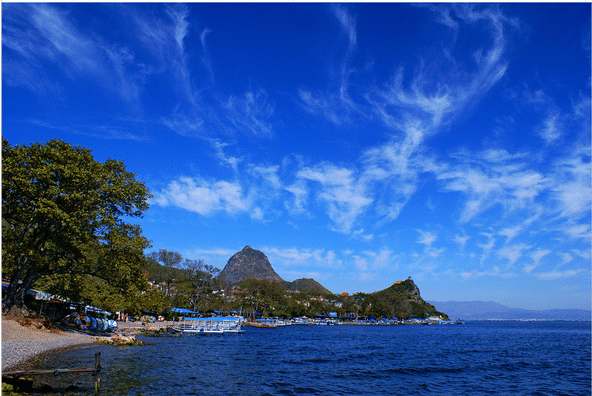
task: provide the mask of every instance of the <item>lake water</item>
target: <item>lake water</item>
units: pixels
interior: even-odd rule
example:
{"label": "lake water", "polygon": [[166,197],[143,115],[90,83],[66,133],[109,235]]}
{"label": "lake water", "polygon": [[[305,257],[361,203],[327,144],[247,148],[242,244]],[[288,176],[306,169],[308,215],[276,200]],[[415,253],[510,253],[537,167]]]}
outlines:
{"label": "lake water", "polygon": [[[186,335],[182,337],[138,337],[155,345],[129,347],[100,345],[68,350],[60,355],[48,355],[34,363],[37,368],[88,367],[94,365],[94,352],[102,352],[101,395],[408,395],[591,395],[591,322],[500,322],[469,322],[463,325],[337,326],[291,326],[272,329],[247,328],[244,334],[206,335]],[[46,382],[53,385],[75,384],[80,387],[77,393],[94,394],[94,381],[88,374],[49,377]]]}

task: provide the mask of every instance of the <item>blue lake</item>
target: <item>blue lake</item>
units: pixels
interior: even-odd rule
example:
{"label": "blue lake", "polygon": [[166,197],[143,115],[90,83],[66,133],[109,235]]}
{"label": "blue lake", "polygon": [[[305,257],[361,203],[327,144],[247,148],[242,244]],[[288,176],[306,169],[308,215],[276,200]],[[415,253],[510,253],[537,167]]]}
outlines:
{"label": "blue lake", "polygon": [[[93,365],[95,352],[102,351],[101,395],[407,395],[591,395],[591,322],[528,322],[498,321],[493,322],[469,322],[463,325],[338,326],[290,326],[271,329],[247,328],[244,334],[204,335],[186,335],[182,337],[137,337],[156,345],[129,347],[101,345],[71,349],[59,354],[50,354],[33,363],[37,368],[86,367]],[[87,374],[51,378],[46,381],[53,385],[56,381],[79,386],[78,393],[94,394],[94,381]]]}

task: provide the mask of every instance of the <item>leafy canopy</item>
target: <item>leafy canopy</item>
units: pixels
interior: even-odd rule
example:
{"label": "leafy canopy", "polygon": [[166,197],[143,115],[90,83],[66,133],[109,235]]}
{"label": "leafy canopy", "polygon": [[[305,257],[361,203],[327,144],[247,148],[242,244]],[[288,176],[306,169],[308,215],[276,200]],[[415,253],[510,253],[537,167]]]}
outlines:
{"label": "leafy canopy", "polygon": [[95,160],[88,149],[73,146],[60,140],[52,140],[44,144],[36,143],[29,146],[12,146],[3,138],[2,153],[2,275],[11,277],[11,282],[3,300],[3,309],[8,310],[14,305],[22,307],[24,295],[40,277],[87,274],[106,280],[112,286],[122,290],[146,282],[141,270],[145,259],[142,250],[149,246],[149,242],[142,234],[139,226],[126,223],[124,219],[142,216],[143,211],[148,210],[149,191],[142,182],[136,180],[133,173],[127,172],[122,162],[110,159],[102,163]]}

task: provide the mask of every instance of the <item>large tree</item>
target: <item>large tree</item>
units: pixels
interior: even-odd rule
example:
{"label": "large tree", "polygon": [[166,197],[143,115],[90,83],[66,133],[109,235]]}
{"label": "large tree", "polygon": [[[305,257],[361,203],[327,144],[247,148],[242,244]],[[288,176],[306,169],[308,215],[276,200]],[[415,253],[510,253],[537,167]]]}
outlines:
{"label": "large tree", "polygon": [[182,255],[178,252],[165,250],[160,248],[158,252],[153,252],[149,255],[149,259],[154,261],[152,262],[159,265],[151,265],[152,272],[150,275],[151,279],[150,280],[162,286],[164,294],[168,297],[174,298],[179,291],[173,288],[173,283],[180,281],[179,277],[181,273],[179,266],[183,259]]}
{"label": "large tree", "polygon": [[142,234],[139,226],[128,223],[124,220],[141,216],[148,207],[149,192],[143,183],[136,180],[133,173],[127,172],[122,162],[110,159],[102,163],[95,160],[88,149],[73,146],[60,140],[52,140],[44,144],[38,143],[27,146],[12,146],[3,138],[2,156],[2,275],[10,277],[10,284],[3,296],[3,311],[8,311],[13,307],[24,307],[24,296],[34,283],[44,276],[88,274],[105,280],[112,286],[126,292],[131,289],[143,288],[145,280],[142,270],[145,259],[143,251],[150,243]]}
{"label": "large tree", "polygon": [[213,293],[219,286],[219,281],[217,277],[220,273],[219,269],[211,265],[205,264],[203,260],[194,260],[186,259],[184,264],[185,282],[184,280],[185,292],[187,296],[192,310],[196,311],[200,310],[205,311],[212,308],[212,304],[218,301]]}
{"label": "large tree", "polygon": [[240,291],[238,295],[240,299],[239,304],[240,309],[248,316],[252,315],[254,317],[256,312],[260,311],[266,316],[273,316],[276,311],[287,312],[287,300],[285,296],[285,288],[278,282],[262,279],[248,278],[237,283]]}

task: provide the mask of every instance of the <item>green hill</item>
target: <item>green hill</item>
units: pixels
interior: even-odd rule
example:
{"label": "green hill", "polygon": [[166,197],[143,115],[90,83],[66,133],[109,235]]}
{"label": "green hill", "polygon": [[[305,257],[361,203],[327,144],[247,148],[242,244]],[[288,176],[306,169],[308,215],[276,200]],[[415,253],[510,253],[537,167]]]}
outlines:
{"label": "green hill", "polygon": [[291,282],[284,281],[283,284],[286,290],[291,291],[304,293],[321,295],[332,294],[329,290],[313,279],[311,278],[303,278],[301,279],[297,279]]}
{"label": "green hill", "polygon": [[433,305],[428,303],[421,298],[419,289],[410,278],[404,281],[398,281],[386,289],[370,294],[372,302],[375,306],[375,310],[379,310],[390,316],[394,316],[400,318],[409,318],[413,317],[420,318],[426,318],[430,316],[437,316],[441,315],[445,320],[449,317],[444,313],[437,311]]}

